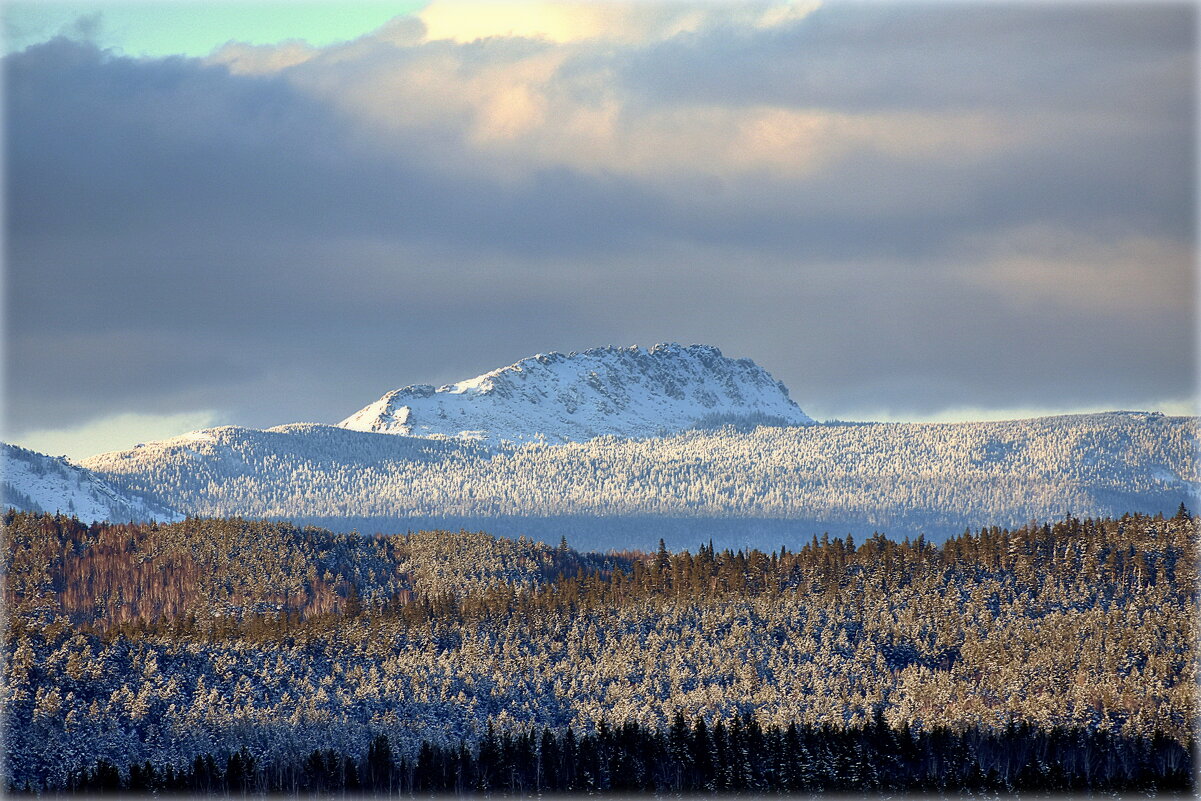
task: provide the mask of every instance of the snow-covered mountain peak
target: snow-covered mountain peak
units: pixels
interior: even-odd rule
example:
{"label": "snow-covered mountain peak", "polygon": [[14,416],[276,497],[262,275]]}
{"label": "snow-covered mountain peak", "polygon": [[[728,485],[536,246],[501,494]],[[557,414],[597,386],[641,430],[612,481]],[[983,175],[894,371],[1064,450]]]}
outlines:
{"label": "snow-covered mountain peak", "polygon": [[543,439],[548,442],[583,441],[599,436],[644,437],[678,432],[695,426],[723,422],[758,421],[797,426],[814,422],[788,397],[788,389],[750,359],[727,359],[717,347],[668,343],[644,349],[637,346],[592,348],[581,353],[541,353],[476,377],[440,387],[413,385],[394,390],[337,424],[346,429],[419,436],[518,442]]}

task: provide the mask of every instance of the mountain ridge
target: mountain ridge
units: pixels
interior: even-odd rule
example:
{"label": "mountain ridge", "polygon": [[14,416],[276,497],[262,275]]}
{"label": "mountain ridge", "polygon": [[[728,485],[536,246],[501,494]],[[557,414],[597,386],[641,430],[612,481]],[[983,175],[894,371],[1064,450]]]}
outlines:
{"label": "mountain ridge", "polygon": [[824,531],[942,538],[989,520],[1019,525],[1032,519],[1057,519],[1066,513],[1119,517],[1127,512],[1172,513],[1182,501],[1196,507],[1201,481],[1194,456],[1198,420],[1152,414],[1100,414],[975,423],[887,423],[692,430],[661,438],[629,439],[601,437],[580,443],[527,443],[490,446],[477,441],[374,434],[315,424],[288,425],[265,431],[228,427],[87,459],[84,464],[114,486],[168,500],[188,515],[291,519],[342,530],[387,531],[428,528],[483,529],[502,537],[525,534],[553,542],[565,533],[573,543],[600,548],[646,545],[662,538],[682,547],[712,537],[718,544],[780,546]]}
{"label": "mountain ridge", "polygon": [[143,494],[116,488],[93,471],[65,460],[6,443],[0,443],[0,503],[27,511],[58,512],[75,516],[82,520],[141,521],[154,519],[163,522],[175,522],[184,517],[168,505],[147,499]]}
{"label": "mountain ridge", "polygon": [[788,425],[805,425],[815,422],[790,399],[788,389],[750,359],[730,359],[714,346],[667,343],[646,348],[609,346],[570,353],[541,353],[472,378],[439,387],[423,384],[396,388],[338,423],[338,428],[425,437],[477,440],[494,444],[503,441],[580,442],[600,436],[632,438],[673,434],[708,422],[734,422],[742,418]]}
{"label": "mountain ridge", "polygon": [[[309,521],[335,529],[480,528],[503,536],[537,533],[553,542],[565,532],[602,548],[644,544],[665,538],[684,545],[700,540],[771,545],[827,530],[945,537],[983,520],[1023,522],[1054,518],[1068,510],[1095,516],[1167,512],[1201,497],[1196,455],[1197,419],[1130,410],[974,423],[816,423],[791,400],[786,387],[749,359],[729,359],[712,346],[672,344],[537,355],[456,384],[395,389],[337,425],[295,422],[266,429],[220,426],[85,459],[80,466],[23,456],[5,493],[27,508],[52,508],[59,492],[58,507],[126,519],[162,516],[163,510],[201,516],[237,516]],[[64,476],[50,490],[42,475]]]}

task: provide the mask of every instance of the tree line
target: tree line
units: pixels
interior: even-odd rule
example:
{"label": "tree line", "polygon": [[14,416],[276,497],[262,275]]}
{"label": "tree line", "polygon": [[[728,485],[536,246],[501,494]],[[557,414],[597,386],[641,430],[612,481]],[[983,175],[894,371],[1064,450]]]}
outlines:
{"label": "tree line", "polygon": [[475,746],[422,741],[412,757],[395,753],[387,735],[378,735],[360,758],[327,748],[288,760],[261,761],[243,749],[219,759],[210,754],[199,755],[185,768],[132,763],[124,770],[103,759],[71,776],[66,789],[73,792],[336,794],[411,795],[434,794],[648,793],[999,792],[1183,792],[1195,786],[1190,753],[1178,743],[1158,735],[1148,740],[1078,729],[1041,730],[1024,723],[999,731],[937,729],[918,732],[892,728],[880,717],[861,728],[761,727],[752,712],[708,725],[702,717],[689,722],[678,712],[668,728],[648,727],[633,721],[585,732],[526,729],[517,733],[488,730]]}

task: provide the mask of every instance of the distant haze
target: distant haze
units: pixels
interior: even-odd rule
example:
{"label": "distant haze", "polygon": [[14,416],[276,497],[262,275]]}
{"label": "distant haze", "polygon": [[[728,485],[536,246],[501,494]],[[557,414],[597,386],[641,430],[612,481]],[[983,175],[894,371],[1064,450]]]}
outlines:
{"label": "distant haze", "polygon": [[749,357],[787,385],[799,407],[815,419],[982,419],[1024,410],[1147,409],[1190,413],[1195,395],[1195,10],[1190,4],[610,4],[446,6],[437,2],[371,29],[298,30],[276,45],[262,16],[205,44],[152,47],[178,33],[161,13],[135,31],[113,5],[86,4],[73,21],[37,22],[6,9],[7,25],[26,24],[4,62],[6,159],[5,440],[78,457],[214,423],[267,426],[294,421],[336,422],[397,386],[457,382],[540,352],[674,341],[717,345],[728,357]]}

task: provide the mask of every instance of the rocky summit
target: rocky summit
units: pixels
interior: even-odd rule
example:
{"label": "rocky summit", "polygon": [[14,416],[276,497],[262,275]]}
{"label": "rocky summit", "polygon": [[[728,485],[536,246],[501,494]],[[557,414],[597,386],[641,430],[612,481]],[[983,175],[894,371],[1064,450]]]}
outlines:
{"label": "rocky summit", "polygon": [[649,348],[597,348],[578,353],[539,354],[468,380],[439,387],[417,385],[396,389],[337,424],[341,427],[361,431],[478,440],[487,442],[512,441],[580,442],[606,435],[629,438],[674,434],[694,427],[743,422],[803,425],[814,422],[790,398],[787,388],[751,360],[726,358],[717,348],[705,345],[660,344]]}

